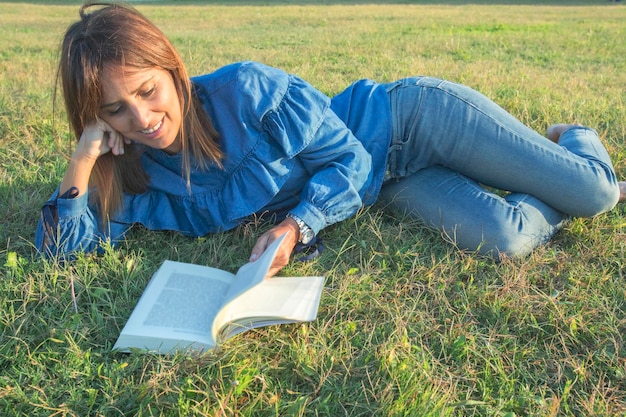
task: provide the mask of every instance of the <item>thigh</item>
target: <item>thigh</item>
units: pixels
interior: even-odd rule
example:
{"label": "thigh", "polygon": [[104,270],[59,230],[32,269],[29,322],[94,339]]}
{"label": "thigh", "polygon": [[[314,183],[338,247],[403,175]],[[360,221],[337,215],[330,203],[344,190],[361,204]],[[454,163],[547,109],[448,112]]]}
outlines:
{"label": "thigh", "polygon": [[610,209],[616,202],[619,195],[616,177],[608,154],[593,129],[581,128],[566,132],[568,136],[561,147],[527,127],[491,100],[471,88],[441,80],[426,78],[398,90],[392,100],[395,121],[393,142],[395,157],[390,154],[390,162],[396,162],[398,176],[406,175],[428,166],[442,165],[486,185],[509,191],[530,194],[568,214],[587,216]]}
{"label": "thigh", "polygon": [[379,199],[390,208],[417,216],[429,226],[441,231],[461,249],[473,251],[497,257],[503,253],[512,256],[524,255],[537,246],[546,242],[559,230],[567,216],[529,194],[513,194],[503,197],[487,191],[475,181],[445,167],[433,166],[420,171],[400,180],[392,180],[384,185]]}

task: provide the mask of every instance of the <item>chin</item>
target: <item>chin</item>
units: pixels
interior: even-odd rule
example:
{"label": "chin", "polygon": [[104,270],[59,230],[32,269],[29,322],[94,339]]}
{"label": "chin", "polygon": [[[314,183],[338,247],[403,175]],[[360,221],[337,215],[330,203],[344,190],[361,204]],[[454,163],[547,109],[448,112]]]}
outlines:
{"label": "chin", "polygon": [[180,152],[181,148],[180,144],[175,140],[168,142],[162,146],[161,145],[160,149],[168,152],[174,154]]}

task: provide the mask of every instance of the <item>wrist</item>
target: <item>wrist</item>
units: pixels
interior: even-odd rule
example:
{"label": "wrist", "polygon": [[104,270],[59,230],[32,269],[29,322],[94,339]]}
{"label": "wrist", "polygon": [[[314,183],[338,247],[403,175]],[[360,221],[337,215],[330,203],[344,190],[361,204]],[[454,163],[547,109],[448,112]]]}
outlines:
{"label": "wrist", "polygon": [[305,245],[309,243],[315,237],[315,233],[303,220],[296,216],[288,212],[287,218],[292,220],[296,223],[298,230],[298,242]]}
{"label": "wrist", "polygon": [[294,219],[290,217],[286,217],[281,224],[284,225],[293,231],[296,238],[296,242],[299,241],[300,237],[300,232],[299,227],[295,220]]}
{"label": "wrist", "polygon": [[94,156],[86,149],[82,146],[82,142],[79,142],[79,144],[73,153],[71,159],[70,163],[79,164],[85,166],[90,166],[88,165],[94,166],[99,156]]}

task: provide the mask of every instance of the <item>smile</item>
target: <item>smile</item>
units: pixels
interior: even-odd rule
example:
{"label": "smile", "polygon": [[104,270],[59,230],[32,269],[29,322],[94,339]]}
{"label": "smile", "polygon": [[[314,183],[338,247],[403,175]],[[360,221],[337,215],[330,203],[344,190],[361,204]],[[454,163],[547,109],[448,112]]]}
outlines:
{"label": "smile", "polygon": [[151,134],[155,132],[162,126],[163,120],[160,120],[156,125],[151,128],[142,130],[140,132],[144,134]]}

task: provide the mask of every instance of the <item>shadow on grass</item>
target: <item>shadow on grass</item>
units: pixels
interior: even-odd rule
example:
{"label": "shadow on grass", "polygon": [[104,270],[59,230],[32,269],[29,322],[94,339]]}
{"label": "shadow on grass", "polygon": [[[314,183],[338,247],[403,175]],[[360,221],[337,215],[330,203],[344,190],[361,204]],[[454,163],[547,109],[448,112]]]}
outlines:
{"label": "shadow on grass", "polygon": [[[39,217],[39,210],[47,198],[42,196],[50,189],[54,190],[53,184],[20,184],[12,186],[0,186],[0,216],[4,220],[0,227],[0,260],[4,252],[15,252],[22,256],[29,257],[36,254],[34,243],[35,230]],[[36,194],[40,198],[29,198]]]}

